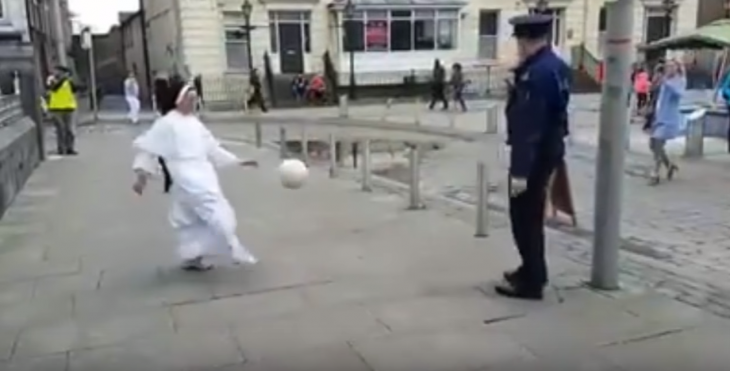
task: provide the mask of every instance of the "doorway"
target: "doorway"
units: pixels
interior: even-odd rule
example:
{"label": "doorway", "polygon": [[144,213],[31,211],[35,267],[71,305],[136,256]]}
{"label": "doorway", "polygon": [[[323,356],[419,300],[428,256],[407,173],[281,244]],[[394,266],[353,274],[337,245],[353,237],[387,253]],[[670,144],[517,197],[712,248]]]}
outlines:
{"label": "doorway", "polygon": [[280,51],[280,68],[282,73],[291,73],[298,74],[304,72],[304,56],[303,49],[302,26],[298,23],[279,23],[278,28]]}
{"label": "doorway", "polygon": [[[650,14],[646,16],[645,43],[650,43],[664,38],[670,35],[671,26],[671,22],[670,18],[663,14]],[[651,66],[657,61],[664,56],[665,51],[661,50],[652,50],[646,52],[645,59]]]}

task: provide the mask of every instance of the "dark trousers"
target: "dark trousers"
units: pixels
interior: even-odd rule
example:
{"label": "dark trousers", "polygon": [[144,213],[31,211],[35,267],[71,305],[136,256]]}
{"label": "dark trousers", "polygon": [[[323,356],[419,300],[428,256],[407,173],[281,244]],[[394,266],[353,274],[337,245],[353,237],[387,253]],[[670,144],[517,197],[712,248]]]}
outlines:
{"label": "dark trousers", "polygon": [[431,101],[429,105],[429,109],[433,109],[437,102],[442,102],[444,110],[448,108],[449,104],[446,98],[445,89],[445,85],[439,84],[432,87]]}
{"label": "dark trousers", "polygon": [[545,245],[544,228],[547,188],[550,177],[562,160],[562,156],[542,156],[527,180],[527,190],[515,197],[510,197],[509,206],[511,224],[513,237],[521,258],[522,263],[518,270],[518,281],[528,289],[541,289],[547,282],[547,267],[545,259]]}
{"label": "dark trousers", "polygon": [[51,114],[55,128],[57,145],[57,151],[59,155],[69,154],[74,151],[75,139],[73,120],[74,115],[74,111],[68,110],[70,111],[52,111]]}
{"label": "dark trousers", "polygon": [[263,112],[267,112],[267,109],[265,101],[263,95],[259,89],[254,89],[253,93],[249,98],[247,102],[249,108],[252,108],[254,106],[258,106],[261,110]]}
{"label": "dark trousers", "polygon": [[637,110],[641,110],[641,109],[645,108],[648,102],[648,94],[646,93],[636,93],[637,100],[636,105],[637,103]]}
{"label": "dark trousers", "polygon": [[453,98],[454,102],[459,104],[461,106],[462,110],[463,111],[467,111],[467,107],[463,98],[463,89],[459,88],[458,88],[454,90],[453,94]]}

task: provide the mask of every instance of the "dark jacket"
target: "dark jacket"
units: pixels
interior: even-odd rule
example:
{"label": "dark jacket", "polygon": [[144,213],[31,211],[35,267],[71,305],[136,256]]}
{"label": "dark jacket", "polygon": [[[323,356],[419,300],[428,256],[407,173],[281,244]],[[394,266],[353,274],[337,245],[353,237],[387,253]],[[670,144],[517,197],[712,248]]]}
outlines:
{"label": "dark jacket", "polygon": [[564,157],[564,139],[568,132],[568,109],[571,79],[570,68],[562,59],[553,53],[550,47],[545,47],[527,59],[513,71],[514,77],[510,84],[509,95],[505,112],[508,126],[508,143],[511,147],[511,158],[510,175],[516,178],[527,178],[541,159]]}

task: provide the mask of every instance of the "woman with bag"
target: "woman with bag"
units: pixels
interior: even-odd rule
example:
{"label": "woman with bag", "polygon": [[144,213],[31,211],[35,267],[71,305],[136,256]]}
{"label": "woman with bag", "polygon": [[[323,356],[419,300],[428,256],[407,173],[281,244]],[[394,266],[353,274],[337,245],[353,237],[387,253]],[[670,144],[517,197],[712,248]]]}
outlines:
{"label": "woman with bag", "polygon": [[651,176],[650,185],[657,185],[660,181],[660,170],[665,166],[667,180],[672,180],[679,168],[676,164],[669,159],[665,148],[666,142],[679,136],[685,119],[680,109],[681,101],[686,89],[686,80],[683,67],[678,60],[671,60],[666,63],[664,74],[661,79],[653,120],[650,129],[650,149],[654,156],[655,166]]}

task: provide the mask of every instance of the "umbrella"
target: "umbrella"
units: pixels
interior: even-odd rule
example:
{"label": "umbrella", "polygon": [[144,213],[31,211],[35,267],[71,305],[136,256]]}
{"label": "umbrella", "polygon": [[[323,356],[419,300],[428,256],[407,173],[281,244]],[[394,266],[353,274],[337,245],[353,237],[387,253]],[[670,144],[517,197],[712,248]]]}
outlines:
{"label": "umbrella", "polygon": [[726,19],[722,19],[701,27],[689,32],[664,38],[638,47],[641,50],[647,51],[652,50],[677,49],[722,49],[730,47],[730,20]]}

